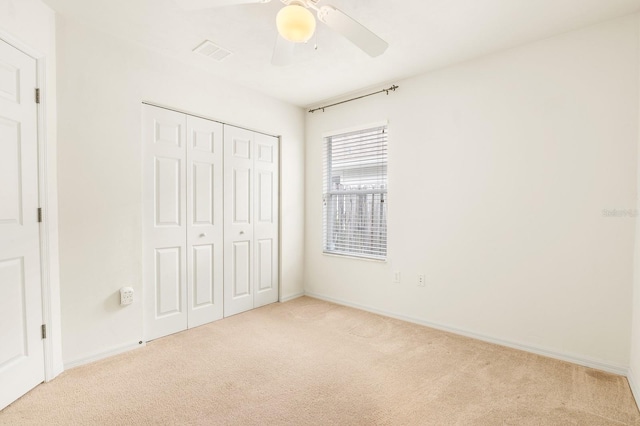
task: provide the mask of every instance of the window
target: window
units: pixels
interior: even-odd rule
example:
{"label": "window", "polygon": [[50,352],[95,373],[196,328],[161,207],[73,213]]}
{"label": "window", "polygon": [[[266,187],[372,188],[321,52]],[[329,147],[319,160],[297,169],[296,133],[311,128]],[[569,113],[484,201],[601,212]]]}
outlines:
{"label": "window", "polygon": [[385,259],[387,251],[387,125],[357,131],[329,136],[324,139],[324,160],[323,175],[324,179],[323,220],[324,253],[380,259]]}

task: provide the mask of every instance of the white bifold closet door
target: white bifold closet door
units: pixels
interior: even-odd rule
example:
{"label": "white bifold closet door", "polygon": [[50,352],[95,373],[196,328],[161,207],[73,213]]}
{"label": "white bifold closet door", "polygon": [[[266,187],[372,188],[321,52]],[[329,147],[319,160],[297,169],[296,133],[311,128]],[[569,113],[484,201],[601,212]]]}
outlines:
{"label": "white bifold closet door", "polygon": [[225,224],[224,237],[225,254],[224,281],[224,317],[278,301],[279,287],[278,261],[279,245],[278,213],[279,199],[279,165],[278,138],[231,126],[224,125],[224,220]]}
{"label": "white bifold closet door", "polygon": [[145,337],[150,340],[223,318],[223,249],[222,170],[223,166],[222,127],[219,123],[148,105],[143,105],[143,184],[144,188],[143,223],[143,264],[145,311]]}

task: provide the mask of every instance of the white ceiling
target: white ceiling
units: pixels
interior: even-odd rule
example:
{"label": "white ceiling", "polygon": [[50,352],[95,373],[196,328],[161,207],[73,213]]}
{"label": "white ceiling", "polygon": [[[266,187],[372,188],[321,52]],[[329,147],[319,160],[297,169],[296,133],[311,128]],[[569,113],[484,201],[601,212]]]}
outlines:
{"label": "white ceiling", "polygon": [[[267,4],[241,5],[188,13],[178,8],[172,0],[43,0],[56,11],[71,18],[80,20],[103,31],[164,53],[186,63],[206,69],[215,75],[299,106],[306,106],[375,85],[384,84],[500,50],[547,37],[640,10],[640,0],[403,0],[321,0],[319,4],[330,4],[346,12],[391,44],[386,53],[377,58],[371,58],[337,34],[318,23],[316,51],[311,43],[297,46],[295,62],[287,67],[274,67],[270,62],[276,36],[275,15],[283,5],[277,0]],[[205,38],[231,51],[233,55],[219,63],[191,52]]]}

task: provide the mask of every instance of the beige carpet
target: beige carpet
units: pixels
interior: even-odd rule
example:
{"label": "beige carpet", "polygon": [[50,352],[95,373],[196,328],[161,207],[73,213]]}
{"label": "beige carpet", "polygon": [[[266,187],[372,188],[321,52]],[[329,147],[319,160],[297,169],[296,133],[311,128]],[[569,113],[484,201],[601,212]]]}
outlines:
{"label": "beige carpet", "polygon": [[240,425],[640,425],[640,417],[625,378],[332,304],[308,298],[302,298],[283,304],[275,304],[155,341],[140,349],[68,371],[52,382],[40,386],[1,412],[0,425],[134,425],[153,424]]}

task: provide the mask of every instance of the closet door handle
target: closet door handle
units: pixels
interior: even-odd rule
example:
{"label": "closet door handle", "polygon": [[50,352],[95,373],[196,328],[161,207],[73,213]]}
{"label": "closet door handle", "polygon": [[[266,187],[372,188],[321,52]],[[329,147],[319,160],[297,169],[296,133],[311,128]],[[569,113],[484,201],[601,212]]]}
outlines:
{"label": "closet door handle", "polygon": [[240,231],[239,234],[242,235],[244,234],[244,231]]}
{"label": "closet door handle", "polygon": [[206,233],[202,233],[198,236],[201,238],[207,237],[206,236],[207,234]]}

